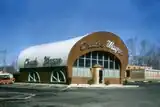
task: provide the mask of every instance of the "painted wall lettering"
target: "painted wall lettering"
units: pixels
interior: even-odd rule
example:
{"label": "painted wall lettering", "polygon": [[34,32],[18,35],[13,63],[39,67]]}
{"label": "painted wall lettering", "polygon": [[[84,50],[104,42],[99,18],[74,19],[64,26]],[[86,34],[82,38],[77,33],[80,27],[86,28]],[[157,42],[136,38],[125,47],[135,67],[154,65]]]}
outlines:
{"label": "painted wall lettering", "polygon": [[38,63],[37,58],[33,59],[35,60],[30,60],[28,57],[26,60],[25,58],[24,64],[24,68],[33,68],[37,67]]}
{"label": "painted wall lettering", "polygon": [[107,39],[106,44],[102,44],[100,41],[96,41],[96,42],[92,44],[89,44],[85,41],[83,41],[80,45],[80,50],[82,51],[95,48],[108,48],[115,53],[117,53],[121,55],[123,54],[122,50],[120,49],[116,46],[115,47],[115,43],[113,41],[109,40],[108,41]]}
{"label": "painted wall lettering", "polygon": [[106,47],[111,49],[112,50],[116,53],[122,54],[122,50],[121,50],[117,47],[116,47],[114,42],[109,40],[107,40],[107,42]]}
{"label": "painted wall lettering", "polygon": [[106,46],[102,44],[101,45],[100,41],[97,41],[93,44],[89,44],[86,42],[82,42],[80,46],[80,49],[81,51],[89,49],[98,48],[104,48]]}
{"label": "painted wall lettering", "polygon": [[62,59],[60,58],[50,58],[49,56],[45,56],[44,59],[44,61],[43,66],[46,67],[57,66],[61,64],[62,63]]}

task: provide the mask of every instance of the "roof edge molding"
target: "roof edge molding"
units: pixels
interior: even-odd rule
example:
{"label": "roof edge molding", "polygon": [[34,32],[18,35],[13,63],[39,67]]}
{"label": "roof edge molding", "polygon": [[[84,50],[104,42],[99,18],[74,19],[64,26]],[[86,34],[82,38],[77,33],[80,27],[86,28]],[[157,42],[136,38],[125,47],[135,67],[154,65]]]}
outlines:
{"label": "roof edge molding", "polygon": [[[104,31],[99,31],[101,32],[94,32],[82,38],[78,41],[76,43],[72,48],[70,51],[68,58],[67,66],[69,67],[72,67],[77,58],[79,58],[81,56],[93,51],[102,51],[107,52],[112,54],[120,60],[122,72],[123,71],[125,70],[128,63],[128,50],[122,39],[118,36],[113,33]],[[73,72],[70,72],[69,75],[71,78],[72,73]],[[72,68],[68,68],[70,69]],[[72,70],[68,70],[70,71]]]}

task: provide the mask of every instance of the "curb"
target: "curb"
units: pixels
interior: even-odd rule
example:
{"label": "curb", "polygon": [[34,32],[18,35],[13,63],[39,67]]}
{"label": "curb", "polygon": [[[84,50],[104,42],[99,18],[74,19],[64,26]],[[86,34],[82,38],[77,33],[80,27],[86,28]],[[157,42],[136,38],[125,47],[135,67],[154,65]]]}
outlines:
{"label": "curb", "polygon": [[79,84],[77,85],[75,84],[71,84],[73,85],[69,85],[68,88],[100,88],[98,89],[103,88],[103,89],[106,88],[137,88],[140,86],[138,85],[91,85],[85,84],[87,85],[83,84]]}
{"label": "curb", "polygon": [[56,88],[42,88],[30,87],[26,88],[28,87],[9,87],[5,86],[7,87],[4,86],[2,87],[0,87],[0,91],[1,89],[7,91],[5,90],[10,91],[14,91],[25,92],[28,91],[26,92],[30,91],[33,92],[33,91],[35,92],[44,91],[42,92],[46,91],[50,91],[59,92],[65,90],[66,88],[61,89],[59,88],[54,87]]}
{"label": "curb", "polygon": [[[0,86],[0,89],[4,90],[13,91],[17,91],[17,90],[21,92],[32,91],[38,92],[39,91],[49,91],[60,92],[65,91],[72,88],[84,88],[89,89],[87,88],[92,89],[93,87],[93,89],[97,88],[98,89],[111,89],[115,88],[113,89],[118,88],[137,88],[140,86],[136,85],[121,85],[117,84],[107,85],[101,85],[103,84],[98,85],[94,84],[95,85],[83,84],[78,84],[62,85],[57,85],[51,84],[53,85],[47,84],[46,85],[45,83],[46,87],[38,87],[38,85],[40,86],[44,86],[44,84],[32,85],[28,84],[24,84],[22,85],[20,84],[16,84],[16,86],[12,85],[11,86],[9,85],[4,85]],[[25,86],[28,85],[30,87]],[[22,87],[18,87],[21,86],[22,86]],[[23,86],[23,85],[24,85],[24,88]]]}
{"label": "curb", "polygon": [[36,83],[13,83],[16,85],[24,85],[37,86],[42,86],[53,87],[51,86],[56,87],[64,87],[69,85],[63,84],[50,84]]}

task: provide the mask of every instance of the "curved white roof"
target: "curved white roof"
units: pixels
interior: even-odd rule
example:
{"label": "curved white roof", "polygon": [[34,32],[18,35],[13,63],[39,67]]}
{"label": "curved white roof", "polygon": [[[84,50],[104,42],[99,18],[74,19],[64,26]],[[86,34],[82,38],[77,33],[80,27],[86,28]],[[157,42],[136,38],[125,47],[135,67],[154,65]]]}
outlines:
{"label": "curved white roof", "polygon": [[68,56],[71,49],[75,44],[77,42],[81,39],[87,35],[83,35],[85,36],[82,36],[74,38],[67,40],[51,43],[44,44],[40,45],[32,46],[26,49],[21,52],[20,53],[20,54],[17,61],[17,67],[20,68],[24,68],[24,65],[25,61],[27,58],[31,60],[35,60],[36,57],[38,62],[38,67],[42,67],[43,66],[44,58],[45,56],[49,56],[51,58],[61,58],[62,60],[62,62],[60,66],[65,66],[67,63]]}

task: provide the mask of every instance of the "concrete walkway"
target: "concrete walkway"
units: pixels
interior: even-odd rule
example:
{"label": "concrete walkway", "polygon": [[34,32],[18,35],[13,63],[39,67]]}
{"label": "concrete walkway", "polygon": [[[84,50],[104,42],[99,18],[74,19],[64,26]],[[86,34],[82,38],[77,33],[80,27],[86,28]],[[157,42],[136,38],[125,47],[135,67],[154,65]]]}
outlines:
{"label": "concrete walkway", "polygon": [[91,87],[96,88],[136,88],[140,86],[136,85],[129,85],[115,84],[106,85],[104,84],[95,84],[91,85],[87,84],[72,84],[68,86],[68,88],[71,87],[71,88],[74,87],[82,87],[86,88],[84,87],[89,88],[93,88]]}
{"label": "concrete walkway", "polygon": [[6,86],[8,87],[15,87],[19,88],[17,87],[22,88],[20,87],[26,88],[30,88],[34,89],[32,88],[39,89],[45,89],[60,88],[66,89],[73,88],[136,88],[140,86],[136,85],[129,85],[115,84],[106,85],[104,84],[95,84],[91,85],[87,84],[72,84],[68,85],[62,84],[48,84],[34,83],[16,83],[12,84]]}
{"label": "concrete walkway", "polygon": [[69,85],[63,84],[51,84],[37,83],[13,83],[16,85],[21,85],[25,86],[23,85],[28,86],[38,86],[36,87],[40,86],[43,87],[41,86],[48,87],[67,87]]}

